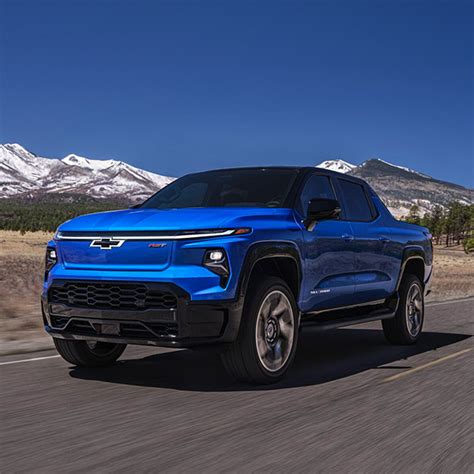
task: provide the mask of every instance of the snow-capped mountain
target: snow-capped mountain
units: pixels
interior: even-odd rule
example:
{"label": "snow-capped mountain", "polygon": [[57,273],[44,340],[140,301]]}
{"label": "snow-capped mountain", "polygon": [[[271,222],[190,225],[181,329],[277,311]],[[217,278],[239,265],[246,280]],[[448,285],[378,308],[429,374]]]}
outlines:
{"label": "snow-capped mountain", "polygon": [[[118,198],[123,201],[134,202],[142,201],[174,179],[139,169],[121,161],[109,160],[95,160],[71,154],[61,159],[39,157],[18,144],[0,145],[0,198],[15,196],[22,197],[33,197],[52,193],[77,194],[99,198]],[[389,163],[380,159],[371,159],[357,165],[338,159],[323,162],[316,166],[323,168],[360,177],[368,182],[378,193],[395,216],[407,215],[411,206],[417,203],[421,214],[429,211],[437,204],[444,206],[455,200],[465,203],[473,203],[473,190],[462,186],[438,180],[408,168]]]}
{"label": "snow-capped mountain", "polygon": [[357,166],[347,162],[340,159],[336,159],[334,160],[329,160],[321,162],[317,167],[326,169],[342,173],[347,173],[357,167]]}
{"label": "snow-capped mountain", "polygon": [[[373,160],[368,160],[361,165],[355,165],[340,159],[330,160],[324,161],[317,165],[318,168],[322,168],[327,169],[345,174],[349,173],[365,163]],[[410,168],[405,167],[393,164],[378,158],[375,158],[374,160],[385,164],[389,166],[397,168],[405,171],[429,178],[430,177]]]}
{"label": "snow-capped mountain", "polygon": [[357,176],[367,181],[375,190],[396,217],[406,216],[413,204],[417,204],[421,215],[431,210],[436,204],[445,207],[454,200],[470,205],[473,201],[473,190],[462,186],[436,179],[409,168],[396,165],[380,159],[370,159],[357,166],[340,160],[329,160],[316,166]]}
{"label": "snow-capped mountain", "polygon": [[18,195],[32,195],[46,193],[78,193],[100,198],[105,197],[118,197],[133,201],[143,200],[173,180],[173,178],[163,176],[139,169],[121,161],[109,160],[95,160],[71,154],[61,159],[54,159],[39,157],[18,144],[0,145],[0,197],[6,197]]}
{"label": "snow-capped mountain", "polygon": [[408,214],[410,207],[414,204],[418,205],[421,215],[432,210],[435,205],[447,206],[453,201],[458,201],[465,204],[473,204],[473,190],[456,184],[436,179],[413,170],[395,165],[379,159],[373,159],[365,161],[350,173],[369,182],[395,216],[400,217]]}

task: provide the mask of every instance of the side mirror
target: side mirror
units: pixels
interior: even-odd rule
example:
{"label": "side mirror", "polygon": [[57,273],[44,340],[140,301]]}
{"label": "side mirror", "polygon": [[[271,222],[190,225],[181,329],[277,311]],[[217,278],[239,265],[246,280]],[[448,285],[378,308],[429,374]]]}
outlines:
{"label": "side mirror", "polygon": [[[305,224],[309,231],[313,229],[316,222],[318,221],[337,218],[341,212],[341,208],[339,203],[337,200],[331,199],[318,198],[310,200],[307,210],[307,216],[305,220]],[[309,228],[311,225],[311,229]]]}

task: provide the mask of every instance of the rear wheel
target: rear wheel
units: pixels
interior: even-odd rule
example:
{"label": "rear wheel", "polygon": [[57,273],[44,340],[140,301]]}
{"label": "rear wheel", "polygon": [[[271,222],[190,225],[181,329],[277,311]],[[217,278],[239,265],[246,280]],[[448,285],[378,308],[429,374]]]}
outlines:
{"label": "rear wheel", "polygon": [[299,313],[292,292],[283,280],[273,277],[269,277],[252,287],[246,298],[239,337],[222,355],[224,365],[229,373],[235,378],[240,381],[257,384],[264,384],[276,382],[284,376],[293,359],[296,349],[298,334]]}
{"label": "rear wheel", "polygon": [[406,345],[415,343],[420,336],[422,330],[424,319],[424,305],[423,288],[419,279],[414,275],[409,274],[404,277],[400,286],[400,300],[396,315],[393,319],[382,320],[382,324],[385,337],[390,343],[395,344]]}
{"label": "rear wheel", "polygon": [[126,348],[126,344],[119,344],[94,341],[84,341],[66,340],[54,338],[53,340],[56,348],[61,357],[71,364],[78,366],[90,367],[99,366],[104,366],[112,364],[120,357]]}

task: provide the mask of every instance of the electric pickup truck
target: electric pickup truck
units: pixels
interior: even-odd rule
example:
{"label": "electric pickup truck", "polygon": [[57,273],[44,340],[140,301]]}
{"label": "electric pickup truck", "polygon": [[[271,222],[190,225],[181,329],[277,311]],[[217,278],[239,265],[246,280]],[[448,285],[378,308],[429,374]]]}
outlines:
{"label": "electric pickup truck", "polygon": [[191,174],[175,180],[141,204],[129,209],[80,216],[61,225],[47,246],[42,305],[45,329],[53,338],[59,355],[75,366],[106,366],[114,363],[122,354],[127,344],[188,348],[216,347],[228,372],[239,381],[258,384],[277,382],[285,375],[294,357],[298,340],[309,329],[321,331],[381,319],[384,336],[390,344],[414,344],[419,339],[424,319],[424,298],[429,291],[432,269],[432,243],[428,229],[396,220],[367,183],[355,177],[311,167],[254,167],[217,170]]}

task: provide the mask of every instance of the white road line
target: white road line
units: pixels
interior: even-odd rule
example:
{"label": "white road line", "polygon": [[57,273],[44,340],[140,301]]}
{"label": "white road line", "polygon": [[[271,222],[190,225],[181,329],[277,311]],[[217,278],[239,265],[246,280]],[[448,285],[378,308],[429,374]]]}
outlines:
{"label": "white road line", "polygon": [[54,355],[50,356],[47,356],[34,358],[26,359],[11,361],[4,362],[0,362],[0,365],[7,365],[20,363],[36,361],[42,360],[55,358],[59,358],[61,356],[59,355]]}

